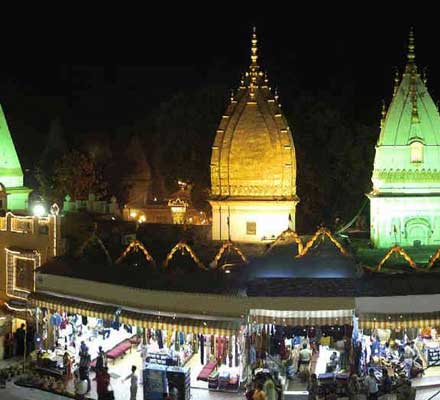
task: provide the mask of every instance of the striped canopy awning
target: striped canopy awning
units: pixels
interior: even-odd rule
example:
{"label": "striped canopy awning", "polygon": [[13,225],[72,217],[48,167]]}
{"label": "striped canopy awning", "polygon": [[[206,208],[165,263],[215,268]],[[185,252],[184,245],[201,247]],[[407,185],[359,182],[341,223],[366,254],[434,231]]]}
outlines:
{"label": "striped canopy awning", "polygon": [[240,328],[241,322],[238,320],[225,320],[209,318],[183,318],[179,316],[169,316],[169,314],[164,315],[159,312],[154,314],[137,311],[128,310],[116,306],[77,300],[72,298],[56,296],[49,294],[36,292],[30,295],[29,299],[31,306],[35,307],[46,308],[52,312],[56,311],[82,315],[108,320],[113,320],[115,317],[115,313],[119,308],[121,311],[120,318],[120,322],[134,326],[149,329],[156,329],[167,330],[198,334],[206,334],[222,336],[230,336],[236,334]]}
{"label": "striped canopy awning", "polygon": [[315,326],[338,325],[352,325],[353,310],[349,309],[343,310],[317,310],[311,311],[303,310],[297,311],[267,310],[260,309],[256,310],[250,310],[250,322],[258,324],[273,324],[289,326]]}
{"label": "striped canopy awning", "polygon": [[391,329],[414,328],[419,328],[440,327],[440,312],[432,312],[430,313],[414,313],[396,314],[374,313],[361,313],[359,316],[359,328],[364,329],[372,329],[376,328],[381,329]]}
{"label": "striped canopy awning", "polygon": [[192,319],[188,318],[164,316],[159,313],[155,315],[123,310],[122,311],[121,318],[123,323],[145,328],[146,329],[156,329],[176,331],[188,333],[217,335],[220,336],[230,336],[236,334],[240,327],[240,321],[227,321],[207,319]]}
{"label": "striped canopy awning", "polygon": [[30,305],[34,307],[45,308],[52,312],[65,312],[71,314],[75,314],[84,315],[105,320],[112,320],[117,309],[116,307],[108,305],[98,304],[81,301],[66,297],[62,297],[36,292],[31,294],[28,298]]}

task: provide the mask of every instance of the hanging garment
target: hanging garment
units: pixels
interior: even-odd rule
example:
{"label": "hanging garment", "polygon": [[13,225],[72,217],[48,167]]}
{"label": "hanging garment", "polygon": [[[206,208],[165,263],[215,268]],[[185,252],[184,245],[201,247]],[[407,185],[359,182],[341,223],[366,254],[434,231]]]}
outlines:
{"label": "hanging garment", "polygon": [[216,356],[215,349],[215,339],[214,335],[211,335],[210,338],[210,355],[215,357]]}
{"label": "hanging garment", "polygon": [[222,364],[221,363],[222,353],[222,339],[220,336],[216,338],[216,350],[215,357],[218,365]]}
{"label": "hanging garment", "polygon": [[51,315],[50,319],[50,323],[52,326],[59,327],[61,325],[62,319],[59,313],[55,313]]}
{"label": "hanging garment", "polygon": [[198,335],[194,335],[196,334],[192,335],[192,341],[193,353],[198,353],[199,349],[199,346]]}
{"label": "hanging garment", "polygon": [[228,364],[231,369],[233,365],[233,342],[232,337],[229,337],[228,346]]}
{"label": "hanging garment", "polygon": [[88,322],[88,320],[87,316],[82,315],[81,317],[82,321],[82,325],[87,326]]}
{"label": "hanging garment", "polygon": [[255,364],[257,359],[256,354],[256,350],[254,345],[251,345],[249,352],[249,363],[252,367]]}
{"label": "hanging garment", "polygon": [[171,347],[172,337],[172,331],[169,329],[168,329],[164,332],[166,332],[166,345],[168,348]]}
{"label": "hanging garment", "polygon": [[185,344],[185,337],[183,332],[179,332],[179,343],[181,346]]}
{"label": "hanging garment", "polygon": [[[263,355],[267,352],[267,335],[265,326],[264,325],[261,334],[261,348],[260,350],[262,354]],[[262,359],[263,357],[262,355]]]}
{"label": "hanging garment", "polygon": [[175,351],[178,352],[180,351],[180,345],[179,332],[176,331],[175,334],[175,338],[174,343],[175,347]]}
{"label": "hanging garment", "polygon": [[163,341],[162,332],[161,330],[157,330],[156,332],[158,345],[159,349],[163,349],[164,345],[163,347]]}
{"label": "hanging garment", "polygon": [[228,343],[229,341],[227,337],[223,337],[223,341],[222,356],[222,364],[227,364],[228,347]]}
{"label": "hanging garment", "polygon": [[199,337],[199,341],[200,347],[199,345],[200,351],[200,360],[202,365],[204,365],[204,350],[205,344],[204,335],[200,334]]}
{"label": "hanging garment", "polygon": [[238,367],[240,363],[239,356],[239,348],[238,343],[239,337],[237,336],[235,336],[235,367]]}

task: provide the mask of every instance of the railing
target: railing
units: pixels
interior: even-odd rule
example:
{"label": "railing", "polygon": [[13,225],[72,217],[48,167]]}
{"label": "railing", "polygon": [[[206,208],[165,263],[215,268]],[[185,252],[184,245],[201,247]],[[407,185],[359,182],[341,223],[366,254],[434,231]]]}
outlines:
{"label": "railing", "polygon": [[5,231],[7,228],[7,218],[5,217],[0,217],[0,231]]}
{"label": "railing", "polygon": [[440,398],[440,390],[438,391],[433,395],[430,397],[424,400],[439,400]]}

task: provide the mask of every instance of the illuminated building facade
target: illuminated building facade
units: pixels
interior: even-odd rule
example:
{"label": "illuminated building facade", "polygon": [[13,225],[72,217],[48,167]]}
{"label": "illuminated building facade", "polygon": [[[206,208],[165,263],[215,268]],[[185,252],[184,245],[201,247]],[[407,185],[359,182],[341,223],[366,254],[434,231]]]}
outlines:
{"label": "illuminated building facade", "polygon": [[210,202],[212,209],[212,240],[229,240],[248,242],[258,242],[274,239],[289,226],[294,230],[296,205],[299,201],[296,192],[296,163],[295,150],[291,132],[281,110],[277,93],[273,94],[268,82],[267,75],[260,70],[257,53],[257,38],[254,30],[252,38],[251,63],[248,71],[243,77],[236,93],[231,94],[231,100],[220,122],[212,148],[211,163],[211,193]]}
{"label": "illuminated building facade", "polygon": [[7,196],[0,196],[0,210],[26,211],[28,207],[28,199],[31,189],[27,188],[23,186],[23,172],[20,163],[7,123],[2,107],[0,106],[0,182],[5,190]]}
{"label": "illuminated building facade", "polygon": [[388,112],[383,106],[380,136],[377,143],[372,177],[373,189],[369,195],[371,206],[371,239],[376,247],[389,247],[395,244],[403,246],[436,245],[440,243],[440,115],[426,87],[426,79],[419,73],[415,60],[414,34],[411,30],[409,39],[408,60],[401,81],[396,73],[394,93]]}

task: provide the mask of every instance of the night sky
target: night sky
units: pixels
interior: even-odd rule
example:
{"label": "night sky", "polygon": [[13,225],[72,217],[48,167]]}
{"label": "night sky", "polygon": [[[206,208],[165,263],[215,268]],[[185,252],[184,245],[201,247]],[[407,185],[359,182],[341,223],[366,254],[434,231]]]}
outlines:
{"label": "night sky", "polygon": [[[337,92],[349,85],[354,94],[356,117],[365,124],[378,124],[381,98],[390,99],[393,83],[393,67],[404,67],[408,33],[411,23],[396,17],[394,23],[389,19],[353,18],[325,19],[309,13],[291,13],[263,16],[236,15],[225,5],[226,14],[217,15],[215,10],[207,10],[204,16],[196,13],[183,15],[132,10],[116,13],[110,18],[97,14],[89,18],[84,17],[87,13],[76,10],[74,24],[58,18],[36,21],[25,32],[15,26],[14,41],[8,40],[13,34],[8,26],[2,27],[3,47],[0,68],[0,99],[24,163],[28,168],[36,149],[46,135],[51,121],[62,114],[78,130],[86,132],[97,130],[129,130],[132,124],[174,93],[211,83],[219,83],[232,88],[237,86],[241,73],[249,64],[251,27],[256,24],[259,43],[260,64],[268,71],[272,87],[278,87],[283,108],[288,109],[290,104],[283,101],[283,93],[289,89],[289,101],[304,90],[318,90],[322,88]],[[434,41],[438,37],[436,25],[414,23],[416,38],[416,61],[420,67],[428,67],[428,88],[435,101],[440,93],[440,63]],[[360,9],[355,15],[363,15]]]}

